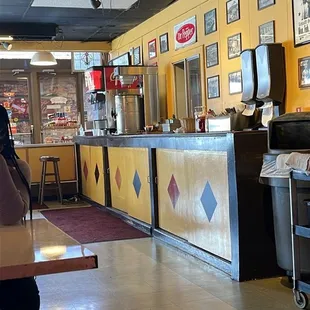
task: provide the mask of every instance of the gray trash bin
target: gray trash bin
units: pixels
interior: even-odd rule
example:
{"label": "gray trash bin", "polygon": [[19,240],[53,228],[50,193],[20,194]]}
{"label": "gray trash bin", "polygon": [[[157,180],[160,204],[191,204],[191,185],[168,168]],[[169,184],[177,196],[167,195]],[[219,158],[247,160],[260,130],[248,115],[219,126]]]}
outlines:
{"label": "gray trash bin", "polygon": [[[289,272],[292,272],[292,247],[291,236],[290,211],[289,180],[284,178],[268,177],[260,177],[261,183],[271,186],[273,212],[275,240],[276,246],[277,260],[279,267]],[[304,201],[305,200],[310,198],[310,186],[309,182],[300,182],[298,185],[298,197],[299,219],[301,225],[308,225],[308,211]],[[300,238],[301,260],[302,273],[310,274],[310,243],[308,240]],[[264,154],[264,162],[274,161],[278,155],[274,154]]]}
{"label": "gray trash bin", "polygon": [[[310,152],[310,112],[302,113],[289,113],[281,116],[269,122],[268,135],[268,144],[269,154],[264,154],[264,163],[274,162],[279,154],[288,154],[292,152]],[[291,235],[290,212],[289,178],[281,178],[270,176],[272,177],[261,177],[261,183],[271,186],[274,223],[275,239],[278,265],[288,272],[292,272],[292,250]],[[298,182],[298,200],[299,222],[302,225],[309,225],[308,218],[307,207],[304,201],[310,198],[310,185],[306,182]],[[310,274],[310,241],[300,238],[301,258],[301,271],[305,274]]]}

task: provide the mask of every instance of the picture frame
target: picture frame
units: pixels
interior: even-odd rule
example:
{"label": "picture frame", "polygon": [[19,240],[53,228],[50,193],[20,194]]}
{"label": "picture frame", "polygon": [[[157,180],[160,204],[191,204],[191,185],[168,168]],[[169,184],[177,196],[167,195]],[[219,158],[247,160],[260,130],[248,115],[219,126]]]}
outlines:
{"label": "picture frame", "polygon": [[157,57],[157,47],[156,38],[148,42],[148,54],[149,60],[153,59]]}
{"label": "picture frame", "polygon": [[294,39],[294,43],[295,47],[304,46],[302,45],[309,44],[310,42],[310,5],[309,1],[299,0],[292,0],[293,8],[293,21]]}
{"label": "picture frame", "polygon": [[111,66],[127,66],[131,65],[131,59],[130,54],[131,53],[127,52],[111,60],[110,60],[108,64]]}
{"label": "picture frame", "polygon": [[299,79],[299,88],[310,88],[310,56],[306,57],[298,59],[298,63]]}
{"label": "picture frame", "polygon": [[141,50],[140,46],[133,49],[133,65],[140,65],[141,63]]}
{"label": "picture frame", "polygon": [[210,45],[206,46],[205,51],[206,49],[206,64],[207,68],[210,68],[219,65],[219,59],[218,46],[218,42],[217,42]]}
{"label": "picture frame", "polygon": [[259,26],[259,44],[266,44],[275,43],[275,21],[273,20],[274,21],[270,21]]}
{"label": "picture frame", "polygon": [[204,18],[205,34],[206,35],[213,33],[217,31],[217,10],[216,8],[209,11],[204,14]]}
{"label": "picture frame", "polygon": [[219,98],[220,96],[220,83],[219,79],[220,79],[219,75],[215,75],[217,76],[208,77],[207,80],[207,89],[208,99],[212,99]]}
{"label": "picture frame", "polygon": [[227,24],[230,24],[239,20],[240,20],[240,5],[239,0],[228,0],[226,3],[226,18]]}
{"label": "picture frame", "polygon": [[240,70],[238,71],[232,72],[228,74],[229,90],[229,94],[232,95],[238,94],[242,93],[242,71]]}
{"label": "picture frame", "polygon": [[267,8],[276,4],[276,0],[257,0],[257,4],[258,10],[262,10]]}
{"label": "picture frame", "polygon": [[160,52],[161,54],[165,53],[169,51],[169,44],[168,33],[164,33],[166,34],[162,34],[159,38],[160,46]]}
{"label": "picture frame", "polygon": [[233,59],[239,57],[242,50],[242,38],[241,33],[239,33],[228,37],[227,41],[228,51],[228,59]]}

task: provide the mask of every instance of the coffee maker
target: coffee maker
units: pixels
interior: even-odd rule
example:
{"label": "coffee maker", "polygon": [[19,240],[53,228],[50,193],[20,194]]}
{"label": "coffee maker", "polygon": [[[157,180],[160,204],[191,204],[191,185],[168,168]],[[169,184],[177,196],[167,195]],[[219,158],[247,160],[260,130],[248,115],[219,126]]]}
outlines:
{"label": "coffee maker", "polygon": [[[159,99],[158,82],[158,68],[155,66],[119,66],[114,69],[115,79],[119,82],[123,90],[123,95],[129,95],[128,94],[128,87],[130,87],[134,94],[139,97],[134,100],[131,96],[126,104],[126,98],[118,99],[118,101],[123,103],[116,107],[117,113],[117,127],[121,127],[125,120],[125,127],[126,127],[126,123],[131,124],[130,119],[134,116],[136,120],[135,124],[139,125],[143,129],[145,126],[157,124],[160,119]],[[126,107],[130,108],[130,113],[127,114]],[[123,117],[118,117],[120,113]],[[125,134],[127,129],[125,128]],[[133,85],[136,87],[131,87]],[[122,95],[120,92],[119,95]]]}

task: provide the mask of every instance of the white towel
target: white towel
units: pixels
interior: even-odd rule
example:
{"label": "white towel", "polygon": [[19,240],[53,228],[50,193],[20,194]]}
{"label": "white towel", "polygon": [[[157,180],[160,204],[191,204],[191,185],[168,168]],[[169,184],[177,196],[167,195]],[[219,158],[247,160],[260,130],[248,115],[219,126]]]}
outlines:
{"label": "white towel", "polygon": [[294,153],[291,153],[286,161],[286,165],[291,168],[295,170],[301,171],[305,173],[309,173],[310,171],[310,154],[305,154],[293,152]]}
{"label": "white towel", "polygon": [[277,156],[276,161],[276,169],[280,170],[284,170],[284,169],[286,170],[290,168],[287,164],[287,162],[291,154],[281,154]]}

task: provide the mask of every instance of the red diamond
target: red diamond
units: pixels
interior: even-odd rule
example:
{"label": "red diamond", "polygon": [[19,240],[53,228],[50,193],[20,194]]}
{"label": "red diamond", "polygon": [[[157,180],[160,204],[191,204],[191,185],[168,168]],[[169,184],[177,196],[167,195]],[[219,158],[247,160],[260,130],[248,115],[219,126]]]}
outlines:
{"label": "red diamond", "polygon": [[116,172],[115,176],[115,180],[119,190],[120,190],[122,181],[122,179],[119,167],[118,166]]}
{"label": "red diamond", "polygon": [[174,209],[176,205],[179,198],[180,194],[177,183],[176,182],[174,175],[172,175],[169,185],[167,191],[168,189],[169,196],[171,200],[173,207]]}
{"label": "red diamond", "polygon": [[88,169],[86,161],[84,163],[83,171],[85,179],[87,180],[88,176]]}

